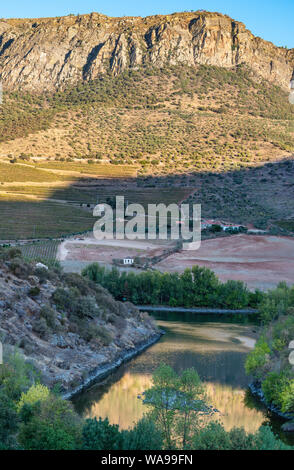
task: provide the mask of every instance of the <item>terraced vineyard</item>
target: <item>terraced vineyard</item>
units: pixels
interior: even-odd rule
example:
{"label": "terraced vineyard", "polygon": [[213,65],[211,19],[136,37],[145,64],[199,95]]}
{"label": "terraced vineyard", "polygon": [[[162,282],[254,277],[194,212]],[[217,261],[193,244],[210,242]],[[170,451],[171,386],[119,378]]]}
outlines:
{"label": "terraced vineyard", "polygon": [[22,196],[12,196],[8,198],[0,198],[0,212],[1,216],[0,231],[0,240],[10,240],[48,238],[55,238],[76,233],[92,230],[95,220],[92,213],[79,208],[47,201],[33,202],[29,199]]}
{"label": "terraced vineyard", "polygon": [[40,260],[45,262],[48,261],[55,261],[59,244],[61,242],[54,240],[50,241],[42,242],[38,243],[28,244],[18,247],[21,251],[23,255],[24,259],[31,261]]}

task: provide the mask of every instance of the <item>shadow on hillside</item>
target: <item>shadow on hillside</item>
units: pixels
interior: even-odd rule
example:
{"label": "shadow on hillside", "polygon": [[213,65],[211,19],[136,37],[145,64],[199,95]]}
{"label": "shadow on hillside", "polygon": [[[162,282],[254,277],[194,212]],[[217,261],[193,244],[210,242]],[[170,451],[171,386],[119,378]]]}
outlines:
{"label": "shadow on hillside", "polygon": [[187,202],[201,204],[203,218],[222,219],[236,223],[250,224],[263,229],[274,222],[294,218],[294,159],[286,158],[277,163],[265,163],[259,166],[233,170],[218,174],[210,172],[200,172],[159,176],[149,176],[134,178],[80,178],[67,186],[56,188],[32,186],[29,190],[30,198],[24,188],[13,194],[7,185],[4,189],[7,194],[0,199],[1,222],[0,227],[0,240],[48,238],[60,237],[92,230],[95,220],[92,214],[93,209],[97,203],[107,203],[114,206],[116,196],[124,196],[126,203],[138,203],[146,207],[150,204]]}

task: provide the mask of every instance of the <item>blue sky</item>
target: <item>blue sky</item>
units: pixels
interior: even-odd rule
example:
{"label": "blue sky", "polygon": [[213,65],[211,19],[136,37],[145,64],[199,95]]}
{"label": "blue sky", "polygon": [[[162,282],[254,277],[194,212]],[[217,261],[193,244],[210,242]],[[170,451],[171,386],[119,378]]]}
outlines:
{"label": "blue sky", "polygon": [[101,1],[97,0],[53,0],[46,2],[38,0],[13,0],[9,2],[1,2],[0,11],[0,17],[4,18],[13,17],[34,17],[60,16],[72,13],[77,14],[89,13],[95,11],[111,16],[143,16],[172,13],[178,11],[188,11],[202,9],[210,11],[216,11],[227,14],[236,20],[244,22],[253,33],[280,46],[294,47],[293,21],[294,17],[294,0],[200,0],[150,0],[146,2],[130,0]]}

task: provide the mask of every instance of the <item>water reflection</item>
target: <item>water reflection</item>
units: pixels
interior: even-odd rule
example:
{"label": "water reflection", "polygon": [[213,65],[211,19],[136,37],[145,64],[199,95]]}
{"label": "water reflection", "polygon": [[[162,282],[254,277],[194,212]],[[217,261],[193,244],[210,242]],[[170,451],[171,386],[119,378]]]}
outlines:
{"label": "water reflection", "polygon": [[162,361],[169,364],[178,372],[189,367],[194,367],[206,384],[209,400],[221,413],[219,417],[227,430],[235,426],[243,426],[248,432],[254,432],[268,419],[265,415],[264,410],[259,410],[246,404],[246,391],[248,380],[244,372],[244,361],[247,353],[253,347],[254,343],[252,332],[253,326],[244,324],[220,321],[193,321],[185,315],[185,321],[180,314],[176,320],[174,314],[170,320],[158,319],[159,326],[166,331],[166,335],[157,343],[140,356],[121,367],[101,384],[93,386],[74,400],[76,408],[84,417],[108,417],[111,423],[119,424],[121,429],[126,429],[141,418],[146,409],[138,397],[141,393],[151,385],[151,377],[154,370]]}

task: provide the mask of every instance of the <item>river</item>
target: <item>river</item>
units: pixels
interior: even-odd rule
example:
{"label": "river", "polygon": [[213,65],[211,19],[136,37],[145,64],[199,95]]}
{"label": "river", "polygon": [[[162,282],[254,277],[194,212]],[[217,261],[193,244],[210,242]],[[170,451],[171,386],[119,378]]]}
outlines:
{"label": "river", "polygon": [[160,341],[129,362],[123,365],[101,383],[95,384],[73,399],[76,410],[84,417],[108,417],[110,422],[119,425],[121,429],[126,429],[141,418],[146,408],[138,397],[145,390],[150,387],[152,374],[156,367],[163,362],[169,364],[178,372],[184,369],[194,367],[198,372],[207,389],[207,393],[211,404],[220,411],[218,418],[223,422],[224,427],[228,430],[234,427],[243,427],[249,432],[254,432],[264,423],[270,423],[273,429],[285,442],[289,442],[289,436],[285,436],[281,431],[281,420],[271,415],[248,391],[249,378],[245,374],[244,367],[245,357],[254,346],[256,333],[256,327],[249,318],[239,318],[219,316],[196,316],[195,314],[163,313],[154,315],[160,328],[166,332]]}

